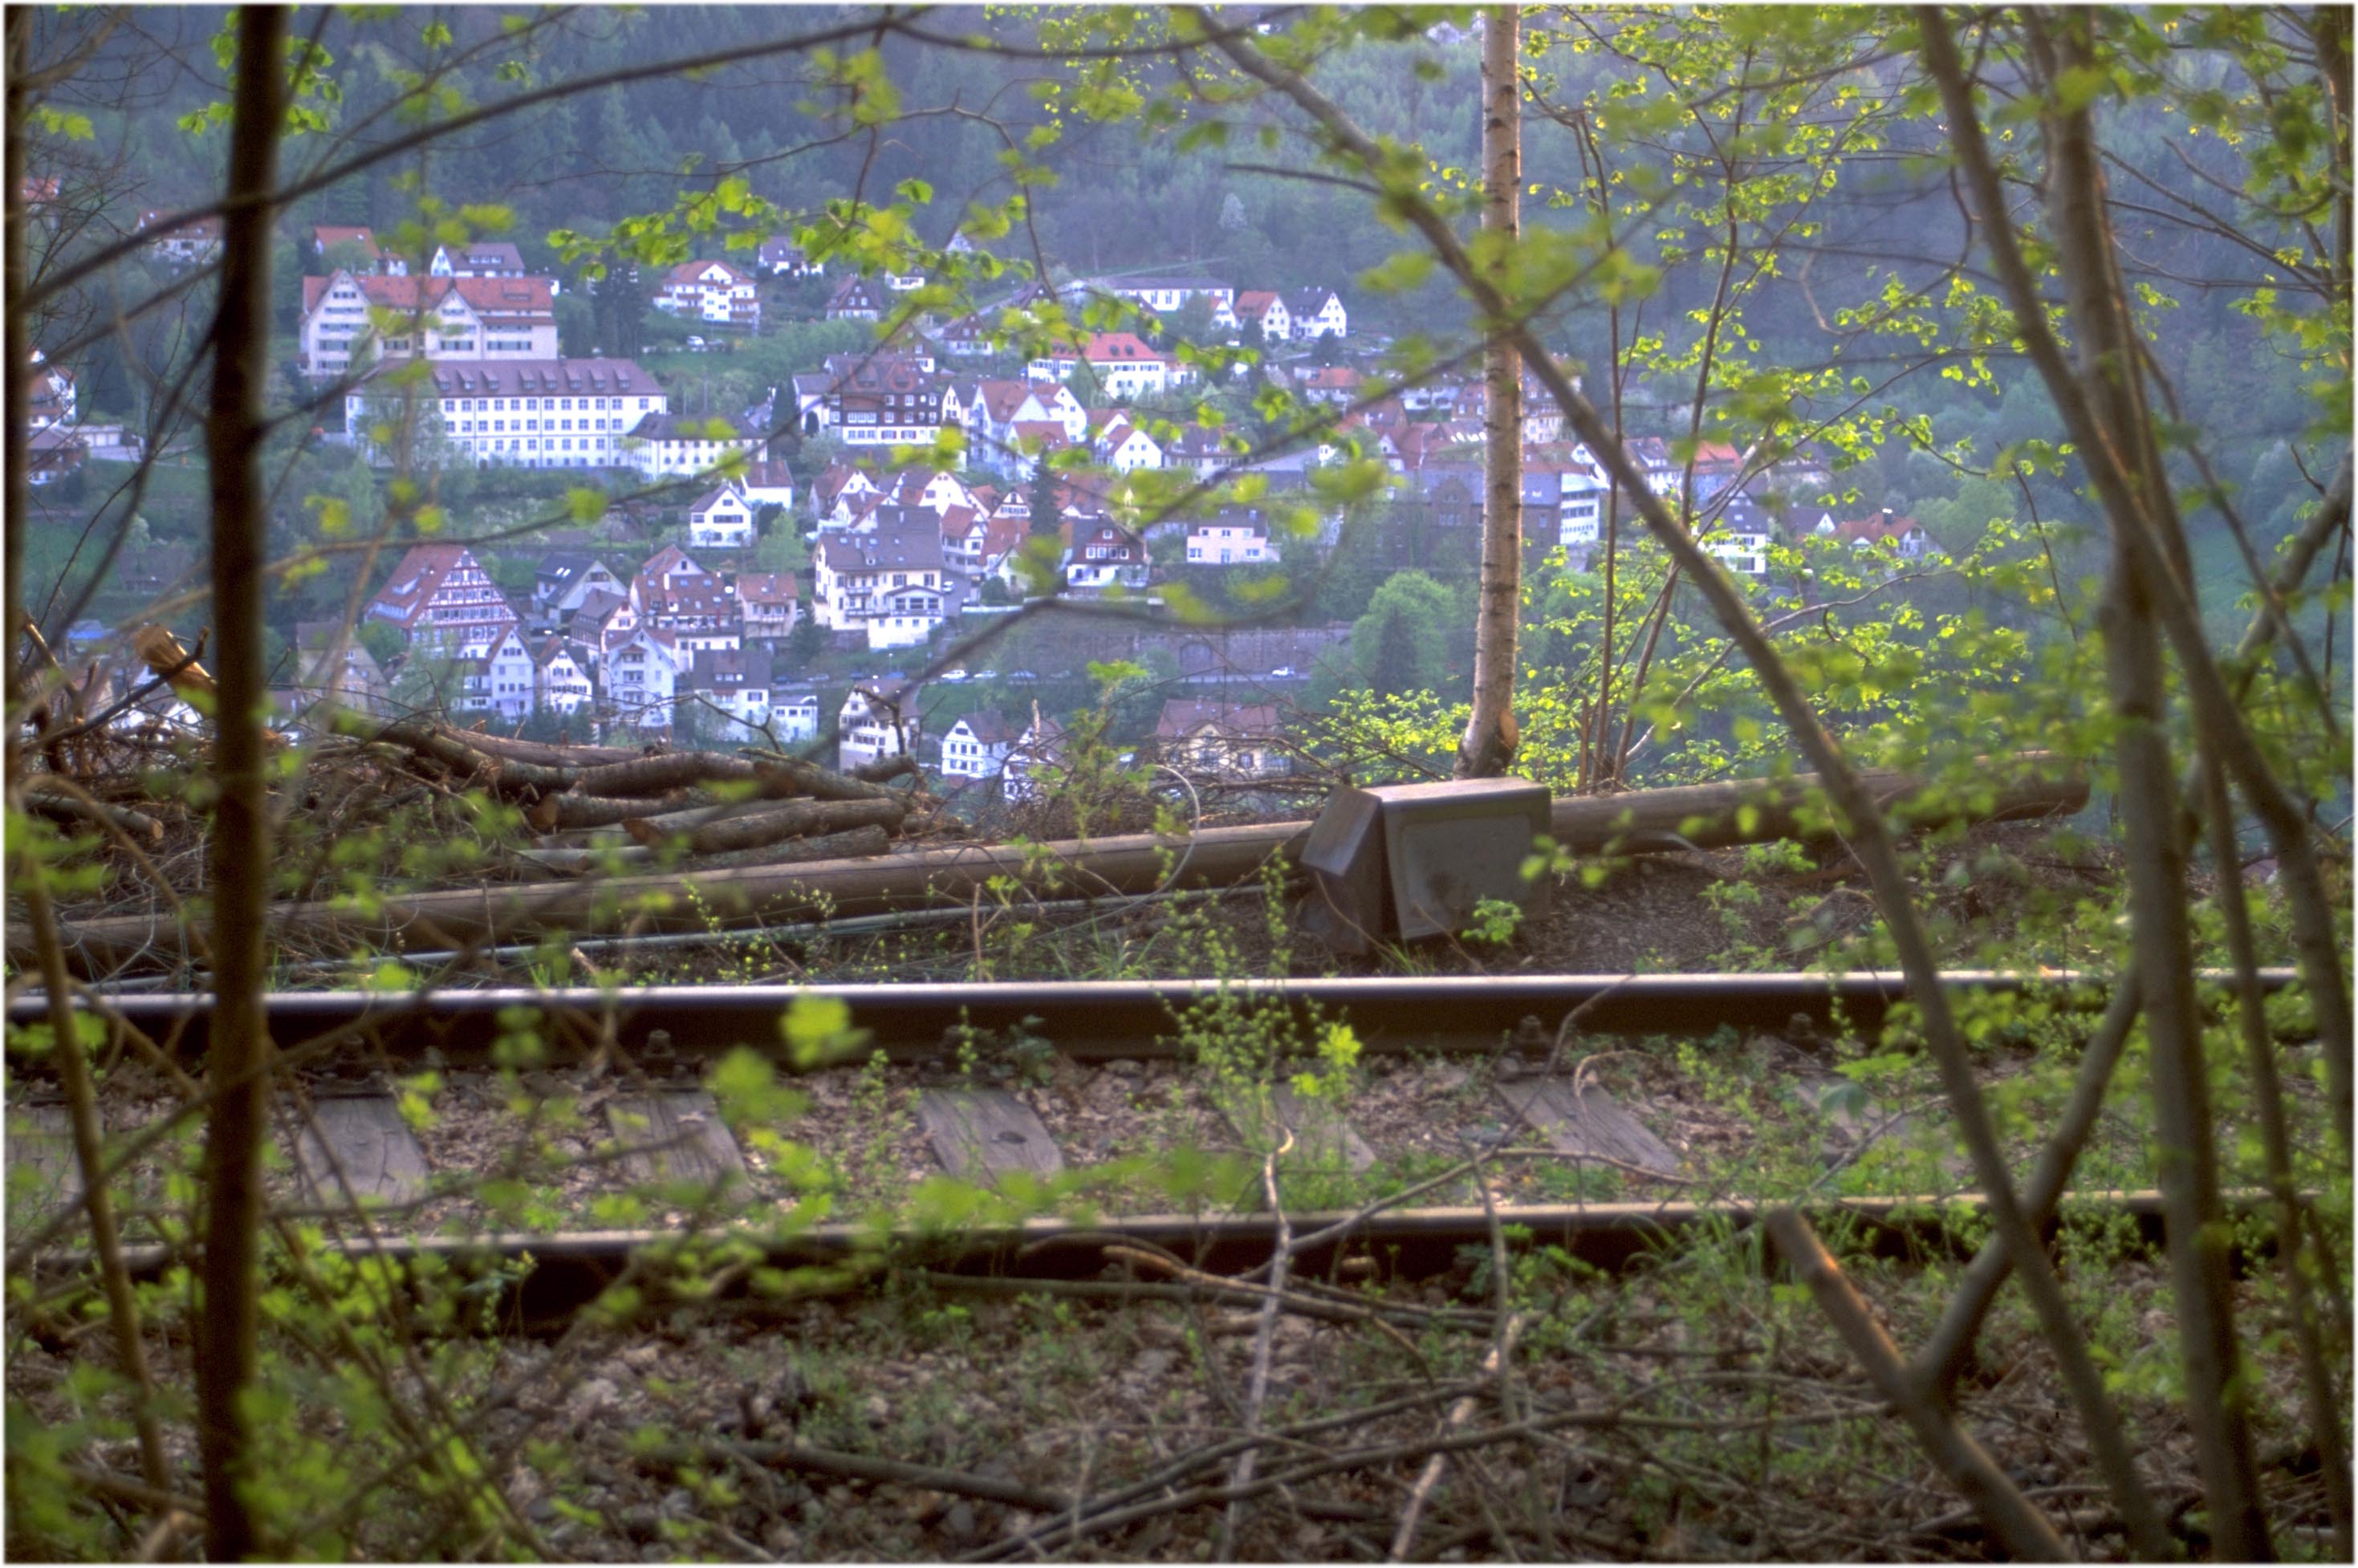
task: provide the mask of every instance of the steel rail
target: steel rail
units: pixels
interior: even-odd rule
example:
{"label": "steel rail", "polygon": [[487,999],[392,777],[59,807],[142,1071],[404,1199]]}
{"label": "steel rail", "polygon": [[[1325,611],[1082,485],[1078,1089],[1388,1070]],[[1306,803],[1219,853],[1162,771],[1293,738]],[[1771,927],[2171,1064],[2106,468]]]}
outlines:
{"label": "steel rail", "polygon": [[[1285,1008],[1299,1021],[1346,1020],[1370,1053],[1490,1051],[1510,1043],[1529,1051],[1548,1048],[1567,1016],[1591,1034],[1703,1033],[1723,1027],[1784,1030],[1801,1018],[1813,1029],[1878,1034],[1907,991],[1898,974],[1743,974],[1593,975],[711,987],[506,989],[409,993],[274,992],[265,1003],[272,1034],[281,1044],[344,1032],[397,1054],[436,1048],[452,1061],[487,1057],[514,1010],[584,1017],[625,1051],[704,1055],[743,1044],[785,1055],[778,1020],[799,998],[839,999],[871,1047],[903,1062],[940,1055],[962,1029],[995,1033],[1027,1029],[1078,1061],[1182,1056],[1178,1022],[1189,1007]],[[1957,995],[2008,995],[2071,1013],[2100,1010],[2110,998],[2111,977],[2084,971],[1952,971],[1943,981]],[[106,1006],[156,1040],[172,1038],[186,1054],[204,1051],[212,1005],[208,993],[110,996]],[[49,1015],[45,997],[16,997],[7,1010],[11,1024],[42,1022]],[[2295,984],[2295,971],[2271,968],[2260,979],[2271,993]],[[2204,983],[2225,983],[2225,972],[2203,971]]]}
{"label": "steel rail", "polygon": [[[1207,1273],[1238,1275],[1267,1260],[1276,1244],[1275,1219],[1260,1213],[1154,1214],[1080,1221],[1053,1218],[976,1225],[951,1232],[831,1222],[784,1238],[732,1227],[427,1236],[387,1234],[328,1238],[313,1249],[378,1260],[407,1277],[409,1263],[433,1260],[438,1288],[449,1288],[471,1269],[525,1264],[524,1273],[504,1285],[496,1315],[504,1330],[534,1332],[561,1324],[652,1249],[714,1249],[741,1264],[749,1247],[772,1267],[822,1270],[869,1263],[1007,1280],[1094,1280],[1103,1271],[1105,1247],[1124,1242],[1163,1249]],[[1516,1249],[1548,1245],[1612,1272],[1700,1235],[1749,1231],[1773,1205],[1739,1199],[1407,1208],[1389,1211],[1300,1211],[1287,1215],[1293,1235],[1320,1238],[1294,1256],[1295,1278],[1336,1279],[1346,1260],[1364,1260],[1364,1272],[1383,1278],[1426,1279],[1457,1267],[1466,1248],[1489,1249],[1494,1217]],[[1822,1229],[1846,1221],[1865,1229],[1858,1241],[1883,1256],[1969,1258],[1980,1222],[1961,1233],[1958,1223],[1985,1206],[1979,1193],[1824,1198],[1799,1206]],[[2147,1246],[2162,1245],[2160,1195],[2153,1190],[2067,1192],[2058,1210],[2126,1217]],[[137,1279],[153,1280],[192,1256],[186,1247],[149,1244],[124,1249],[124,1262]],[[862,1289],[870,1275],[859,1269],[811,1285],[820,1294]],[[86,1257],[70,1252],[35,1260],[38,1275],[86,1266]],[[638,1275],[643,1295],[658,1305],[665,1300],[661,1268]],[[2266,1193],[2241,1190],[2225,1195],[2234,1213],[2266,1204]],[[761,1300],[741,1284],[711,1300]]]}

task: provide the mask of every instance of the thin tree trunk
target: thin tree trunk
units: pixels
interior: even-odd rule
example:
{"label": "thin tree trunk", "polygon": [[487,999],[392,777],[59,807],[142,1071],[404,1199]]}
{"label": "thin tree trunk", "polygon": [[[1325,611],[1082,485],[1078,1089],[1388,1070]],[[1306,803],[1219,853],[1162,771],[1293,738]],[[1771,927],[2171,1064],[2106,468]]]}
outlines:
{"label": "thin tree trunk", "polygon": [[264,1546],[243,1493],[248,1440],[242,1402],[255,1372],[262,1150],[266,1138],[271,1046],[262,1003],[265,971],[265,914],[271,879],[270,834],[265,783],[263,622],[265,494],[259,462],[268,331],[271,205],[282,114],[287,12],[277,6],[247,6],[239,13],[237,69],[209,428],[212,586],[217,665],[214,762],[218,790],[211,844],[215,1009],[208,1075],[221,1094],[208,1127],[205,1168],[207,1207],[198,1360],[200,1439],[205,1486],[208,1558],[221,1563],[256,1555]]}
{"label": "thin tree trunk", "polygon": [[160,1492],[169,1490],[171,1477],[155,1408],[155,1388],[147,1364],[135,1289],[124,1261],[107,1176],[103,1131],[91,1074],[77,1031],[72,991],[46,884],[47,868],[29,868],[22,888],[38,950],[54,1055],[68,1100],[75,1154],[82,1182],[82,1203],[88,1214],[121,1364],[138,1402],[133,1416],[146,1484]]}
{"label": "thin tree trunk", "polygon": [[17,524],[0,528],[0,553],[5,553],[5,637],[0,637],[0,672],[5,672],[8,701],[8,750],[12,772],[17,742],[21,625],[27,618],[23,578],[24,542],[28,501],[30,343],[24,301],[27,269],[24,191],[26,177],[24,124],[28,106],[27,75],[30,60],[33,6],[10,7],[5,18],[6,76],[5,141],[5,195],[0,197],[0,293],[5,293],[5,341],[8,357],[0,383],[5,388],[5,495],[0,497],[0,512]]}
{"label": "thin tree trunk", "polygon": [[1979,1444],[1957,1424],[1948,1408],[1911,1380],[1893,1343],[1803,1217],[1795,1209],[1780,1207],[1768,1212],[1765,1221],[1780,1257],[1808,1285],[1821,1308],[1877,1389],[1912,1427],[1928,1456],[1982,1517],[1991,1532],[2012,1554],[2031,1562],[2069,1562],[2071,1554],[2050,1523],[2025,1497]]}
{"label": "thin tree trunk", "polygon": [[[2047,320],[2047,302],[2015,237],[2003,189],[1946,16],[1938,6],[1917,7],[1923,58],[1941,91],[1960,168],[1979,212],[1984,240],[2026,349],[2050,391],[2116,536],[2135,555],[2162,631],[2175,652],[2204,746],[2235,777],[2279,857],[2299,968],[2311,996],[2324,1045],[2335,1136],[2344,1158],[2352,1149],[2353,1032],[2343,949],[2311,838],[2311,824],[2270,768],[2209,648],[2184,577],[2173,570],[2166,539],[2183,539],[2169,484],[2140,486],[2135,477],[2146,442],[2124,451],[2099,417]],[[2090,254],[2111,254],[2101,206],[2086,210],[2096,233],[2082,246]]]}
{"label": "thin tree trunk", "polygon": [[[2272,1557],[2250,1432],[2247,1379],[2241,1376],[2202,1024],[2194,989],[2186,853],[2168,740],[2169,711],[2163,646],[2154,618],[2155,562],[2136,549],[2131,528],[2116,526],[2112,589],[2104,614],[2136,962],[2147,1021],[2158,1184],[2161,1188],[2188,1414],[2215,1541],[2227,1560],[2253,1562]],[[2078,345],[2080,383],[2148,520],[2162,522],[2157,495],[2169,488],[2141,394],[2139,365],[2102,214],[2103,183],[2087,109],[2050,109],[2044,117],[2052,215]],[[2026,20],[2040,71],[2051,83],[2062,70],[2093,69],[2088,16],[2058,14],[2052,29],[2035,10]],[[2181,532],[2157,526],[2168,568],[2189,581]]]}
{"label": "thin tree trunk", "polygon": [[[1519,737],[1513,708],[1520,605],[1522,410],[1520,355],[1504,335],[1505,322],[1493,321],[1486,351],[1486,505],[1471,712],[1455,769],[1458,778],[1503,774],[1517,751]],[[1484,232],[1493,246],[1493,273],[1502,282],[1512,245],[1519,236],[1520,170],[1520,10],[1510,5],[1484,11]]]}
{"label": "thin tree trunk", "polygon": [[[2074,1088],[2024,1191],[2023,1206],[2037,1226],[2044,1228],[2101,1111],[2107,1087],[2137,1013],[2140,999],[2133,969],[2088,1042]],[[1939,1324],[1919,1351],[1913,1374],[1929,1388],[1945,1393],[1959,1376],[1990,1304],[2012,1269],[2011,1260],[1999,1238],[1985,1244],[1960,1281]],[[2338,531],[2350,508],[2353,470],[2346,454],[2322,503],[2286,554],[2272,590],[2280,600],[2299,589],[2325,541]],[[2181,784],[2180,845],[2182,853],[2201,831],[2217,772],[2198,753]],[[2264,606],[2256,611],[2235,649],[2234,687],[2238,698],[2246,691],[2279,624]]]}
{"label": "thin tree trunk", "polygon": [[[1939,966],[1884,816],[1736,589],[1649,488],[1633,460],[1525,324],[1509,329],[1526,364],[1555,399],[1571,425],[1629,493],[1648,528],[1693,580],[1722,625],[1743,651],[1804,757],[1820,771],[1831,802],[1850,826],[1853,848],[1870,880],[1960,1129],[1986,1195],[1993,1225],[2013,1256],[2134,1550],[2158,1558],[2173,1551],[2043,1245],[2018,1206],[1996,1126],[1941,980]],[[1248,74],[1283,93],[1317,121],[1336,145],[1372,172],[1388,168],[1382,149],[1337,106],[1296,73],[1276,66],[1243,40],[1225,37],[1216,46]],[[1414,188],[1395,180],[1385,190],[1401,217],[1413,225],[1487,319],[1505,323],[1512,316],[1441,213]]]}
{"label": "thin tree trunk", "polygon": [[2353,1536],[2349,1452],[2307,1271],[2302,1203],[2295,1180],[2280,1079],[2257,974],[2257,963],[2225,779],[2215,772],[2204,773],[2208,794],[2201,805],[2209,826],[2215,889],[2235,979],[2240,1031],[2262,1138],[2267,1180],[2277,1210],[2277,1250],[2300,1364],[2310,1429],[2327,1493],[2336,1560],[2351,1560]]}

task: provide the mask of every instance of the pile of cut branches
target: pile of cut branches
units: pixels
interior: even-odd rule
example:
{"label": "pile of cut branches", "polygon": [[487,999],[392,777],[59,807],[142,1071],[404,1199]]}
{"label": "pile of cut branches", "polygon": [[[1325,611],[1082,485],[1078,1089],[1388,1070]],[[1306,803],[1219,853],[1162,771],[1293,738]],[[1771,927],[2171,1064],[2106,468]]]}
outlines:
{"label": "pile of cut branches", "polygon": [[416,719],[382,723],[342,709],[328,714],[331,730],[380,759],[452,790],[480,790],[520,806],[537,840],[518,853],[539,872],[571,874],[685,856],[713,863],[763,863],[884,854],[895,838],[953,836],[964,830],[927,791],[922,773],[905,754],[847,773],[765,747],[731,753],[535,742]]}

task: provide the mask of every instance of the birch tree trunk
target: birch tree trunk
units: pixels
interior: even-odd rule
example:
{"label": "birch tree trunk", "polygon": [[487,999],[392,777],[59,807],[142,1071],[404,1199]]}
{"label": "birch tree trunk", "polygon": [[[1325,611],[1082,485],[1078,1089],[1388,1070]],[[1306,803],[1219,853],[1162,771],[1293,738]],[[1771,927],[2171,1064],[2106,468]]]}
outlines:
{"label": "birch tree trunk", "polygon": [[239,14],[237,66],[209,427],[214,645],[217,657],[214,765],[219,793],[212,827],[214,1016],[207,1079],[217,1098],[205,1141],[206,1239],[198,1360],[200,1442],[207,1513],[207,1556],[215,1563],[242,1561],[261,1550],[253,1513],[243,1495],[248,1437],[241,1402],[256,1366],[258,1236],[262,1206],[261,1152],[266,1133],[271,1047],[261,1003],[265,973],[264,926],[271,863],[264,767],[263,568],[265,561],[265,492],[259,464],[268,333],[273,189],[283,112],[287,12],[276,6],[247,6]]}
{"label": "birch tree trunk", "polygon": [[[1498,776],[1506,771],[1520,741],[1513,708],[1520,608],[1521,448],[1521,383],[1520,358],[1503,322],[1492,322],[1486,351],[1486,493],[1472,708],[1455,769],[1460,778]],[[1520,167],[1519,89],[1520,12],[1514,5],[1499,5],[1483,13],[1485,104],[1483,129],[1485,244],[1499,296],[1504,297],[1505,259],[1519,234]]]}

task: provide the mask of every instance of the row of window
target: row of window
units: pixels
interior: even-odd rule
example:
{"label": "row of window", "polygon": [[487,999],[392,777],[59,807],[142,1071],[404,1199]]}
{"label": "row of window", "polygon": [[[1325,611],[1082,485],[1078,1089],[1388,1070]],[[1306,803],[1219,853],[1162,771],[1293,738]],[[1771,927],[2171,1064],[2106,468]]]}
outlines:
{"label": "row of window", "polygon": [[[465,434],[506,433],[510,423],[504,419],[460,419],[453,423],[454,433]],[[530,429],[573,431],[577,424],[571,417],[546,421],[516,419],[514,427],[520,432]],[[607,417],[595,420],[585,418],[580,421],[580,428],[586,431],[598,430],[619,432],[623,426],[620,418]]]}
{"label": "row of window", "polygon": [[[630,400],[621,397],[510,398],[506,397],[446,397],[442,399],[447,411],[462,414],[482,412],[542,411],[556,412],[595,409],[622,410]],[[635,406],[642,411],[648,409],[652,400],[648,397],[638,397]]]}

